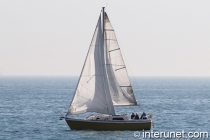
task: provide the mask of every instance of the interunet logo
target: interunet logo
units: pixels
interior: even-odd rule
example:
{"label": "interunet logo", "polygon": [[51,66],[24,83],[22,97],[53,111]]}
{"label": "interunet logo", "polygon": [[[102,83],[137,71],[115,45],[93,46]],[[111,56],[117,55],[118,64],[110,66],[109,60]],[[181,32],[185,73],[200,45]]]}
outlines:
{"label": "interunet logo", "polygon": [[184,130],[176,132],[161,132],[155,131],[154,133],[152,129],[152,131],[146,131],[142,130],[144,131],[138,131],[134,132],[134,137],[139,138],[146,138],[144,139],[151,138],[155,138],[153,139],[158,138],[156,139],[163,138],[171,139],[176,138],[194,138],[205,139],[209,138],[209,136],[208,132],[189,132],[185,133]]}

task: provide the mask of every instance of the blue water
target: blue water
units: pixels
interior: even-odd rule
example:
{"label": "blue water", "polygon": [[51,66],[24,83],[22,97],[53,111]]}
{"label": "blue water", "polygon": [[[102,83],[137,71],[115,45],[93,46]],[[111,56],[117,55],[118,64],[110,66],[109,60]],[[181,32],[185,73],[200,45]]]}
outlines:
{"label": "blue water", "polygon": [[[64,120],[59,120],[60,114],[59,112],[66,112],[70,104],[77,81],[77,77],[0,77],[0,139],[4,140],[7,139],[16,139],[20,140],[37,139],[61,140],[70,139],[114,139],[145,139],[140,136],[139,138],[134,137],[134,131],[71,131]],[[153,113],[155,123],[152,129],[154,131],[163,131],[167,132],[172,131],[180,131],[184,130],[184,132],[195,131],[199,132],[204,131],[210,133],[210,78],[205,78],[181,77],[177,78],[169,77],[165,78],[157,77],[135,77],[136,81],[132,80],[134,91],[137,101],[146,112],[147,113]],[[126,113],[130,114],[135,111],[141,114],[142,110],[138,107],[115,107],[117,113]],[[87,114],[78,116],[81,117],[86,117]]]}

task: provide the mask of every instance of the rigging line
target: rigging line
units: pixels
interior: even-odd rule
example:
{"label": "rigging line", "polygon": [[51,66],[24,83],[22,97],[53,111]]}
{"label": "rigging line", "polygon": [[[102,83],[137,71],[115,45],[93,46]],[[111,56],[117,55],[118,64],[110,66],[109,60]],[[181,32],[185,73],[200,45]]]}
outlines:
{"label": "rigging line", "polygon": [[95,75],[96,74],[92,75],[91,78],[86,82],[88,83]]}
{"label": "rigging line", "polygon": [[[88,90],[88,91],[94,95],[96,95],[94,93],[81,84],[80,85],[82,86]],[[101,102],[105,104],[106,106],[107,104],[103,102],[100,98],[96,96],[93,97],[97,97],[100,101],[101,100]],[[79,95],[82,97],[83,97],[83,96]],[[88,98],[87,100],[89,100]],[[86,97],[84,97],[84,98],[85,98]]]}
{"label": "rigging line", "polygon": [[140,105],[139,103],[138,105],[143,112],[146,112],[144,110]]}

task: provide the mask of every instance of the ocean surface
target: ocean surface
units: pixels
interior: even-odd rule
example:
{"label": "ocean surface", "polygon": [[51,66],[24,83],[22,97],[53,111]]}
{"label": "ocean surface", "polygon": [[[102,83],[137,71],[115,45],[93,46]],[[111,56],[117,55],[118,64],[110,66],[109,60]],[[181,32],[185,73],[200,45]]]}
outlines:
{"label": "ocean surface", "polygon": [[[110,140],[123,139],[159,139],[157,138],[142,138],[143,131],[137,131],[141,135],[138,137],[134,137],[135,131],[94,131],[90,130],[84,131],[71,131],[64,120],[59,120],[60,116],[66,112],[70,103],[77,83],[78,77],[10,77],[0,76],[0,139],[3,140],[28,140],[32,139],[39,140],[59,140],[82,139],[86,140],[93,139],[97,140],[104,139]],[[115,107],[117,113],[125,113],[130,115],[133,112],[142,113],[142,109],[147,113],[152,113],[154,117],[154,126],[151,131],[156,132],[184,132],[186,136],[190,132],[206,132],[210,133],[210,78],[198,77],[136,77],[132,79],[133,88],[137,101],[142,107]],[[82,114],[77,117],[86,117],[90,114]],[[190,139],[188,136],[184,139]]]}

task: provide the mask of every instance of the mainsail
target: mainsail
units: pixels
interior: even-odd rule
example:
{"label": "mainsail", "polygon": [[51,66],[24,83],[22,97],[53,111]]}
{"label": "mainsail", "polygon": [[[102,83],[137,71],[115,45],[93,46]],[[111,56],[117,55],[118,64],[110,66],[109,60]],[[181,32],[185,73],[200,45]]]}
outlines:
{"label": "mainsail", "polygon": [[113,103],[113,105],[117,106],[121,106],[125,105],[126,106],[133,105],[137,105],[137,103],[135,97],[133,93],[132,87],[128,76],[126,68],[117,40],[114,30],[106,13],[105,14],[105,39],[105,45],[108,62],[106,65],[107,67],[107,71],[109,82],[110,91]]}
{"label": "mainsail", "polygon": [[98,21],[93,37],[86,59],[78,82],[74,95],[67,114],[79,114],[87,112],[94,112],[113,115],[115,114],[114,106],[133,105],[137,105],[136,100],[134,96],[130,81],[129,80],[127,72],[120,50],[115,34],[107,15],[103,10],[101,15],[99,17]]}

